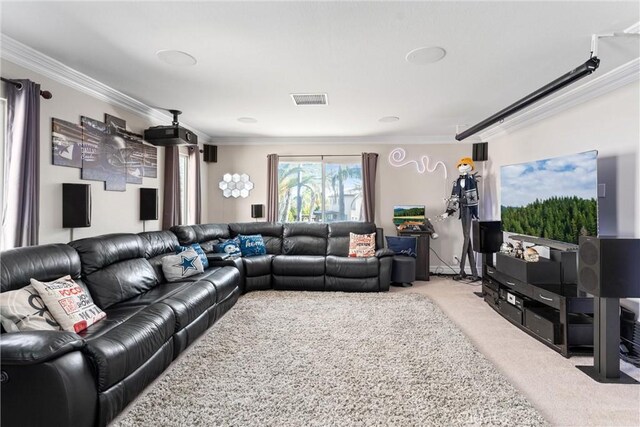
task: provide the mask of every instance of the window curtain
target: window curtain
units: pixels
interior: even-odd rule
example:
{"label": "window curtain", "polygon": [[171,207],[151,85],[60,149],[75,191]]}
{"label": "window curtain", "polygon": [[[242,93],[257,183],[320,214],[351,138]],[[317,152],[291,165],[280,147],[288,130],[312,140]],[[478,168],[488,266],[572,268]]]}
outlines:
{"label": "window curtain", "polygon": [[277,222],[278,218],[278,163],[279,159],[277,154],[270,154],[267,156],[268,162],[267,193],[267,213],[266,218],[268,222]]}
{"label": "window curtain", "polygon": [[39,160],[40,108],[40,85],[28,80],[17,80],[22,86],[7,84],[5,90],[7,101],[7,119],[5,139],[4,164],[4,177],[2,223],[2,248],[7,249],[24,246],[37,245],[39,237]]}
{"label": "window curtain", "polygon": [[179,162],[179,149],[176,145],[172,147],[165,147],[164,189],[163,198],[163,205],[162,228],[166,230],[170,229],[172,226],[181,224],[182,220],[180,206],[180,185]]}
{"label": "window curtain", "polygon": [[199,146],[189,147],[189,193],[190,212],[192,212],[189,216],[189,222],[195,224],[201,224],[202,220],[202,204],[201,175],[200,150]]}
{"label": "window curtain", "polygon": [[375,188],[378,154],[376,153],[362,153],[363,192],[364,200],[363,206],[364,216],[364,221],[369,222],[375,222]]}

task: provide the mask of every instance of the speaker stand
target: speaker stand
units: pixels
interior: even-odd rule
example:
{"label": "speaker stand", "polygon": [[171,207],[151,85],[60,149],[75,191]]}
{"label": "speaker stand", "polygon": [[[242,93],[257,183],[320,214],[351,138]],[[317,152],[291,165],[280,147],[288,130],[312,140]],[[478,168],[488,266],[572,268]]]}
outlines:
{"label": "speaker stand", "polygon": [[143,232],[146,232],[146,222],[145,220],[141,221],[143,222]]}
{"label": "speaker stand", "polygon": [[619,298],[606,298],[594,297],[594,321],[593,325],[594,335],[594,366],[578,366],[578,368],[598,382],[609,383],[638,383],[637,381],[625,374],[620,372],[620,357],[619,353],[620,339],[620,309]]}
{"label": "speaker stand", "polygon": [[74,240],[74,228],[70,228],[70,240],[69,240],[70,242]]}

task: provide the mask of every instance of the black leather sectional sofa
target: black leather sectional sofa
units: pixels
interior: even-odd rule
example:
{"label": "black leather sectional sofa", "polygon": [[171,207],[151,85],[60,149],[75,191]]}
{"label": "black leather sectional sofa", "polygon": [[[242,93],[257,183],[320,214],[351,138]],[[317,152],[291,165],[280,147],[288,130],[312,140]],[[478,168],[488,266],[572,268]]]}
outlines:
{"label": "black leather sectional sofa", "polygon": [[[29,284],[30,277],[47,282],[68,274],[90,293],[95,303],[107,313],[106,318],[82,332],[46,331],[3,333],[0,343],[1,364],[1,422],[3,426],[103,426],[113,419],[187,347],[227,312],[243,292],[261,289],[283,289],[349,291],[386,291],[389,287],[393,252],[382,247],[382,235],[378,233],[376,256],[371,258],[348,258],[349,231],[361,234],[376,231],[375,224],[349,222],[328,224],[281,224],[259,223],[215,224],[176,227],[170,231],[107,235],[73,241],[68,244],[54,244],[14,249],[1,253],[1,292],[19,289]],[[174,252],[175,245],[199,242],[211,249],[213,244],[239,234],[263,234],[268,255],[222,261],[211,260],[212,267],[186,281],[167,283],[162,272],[161,258]]]}

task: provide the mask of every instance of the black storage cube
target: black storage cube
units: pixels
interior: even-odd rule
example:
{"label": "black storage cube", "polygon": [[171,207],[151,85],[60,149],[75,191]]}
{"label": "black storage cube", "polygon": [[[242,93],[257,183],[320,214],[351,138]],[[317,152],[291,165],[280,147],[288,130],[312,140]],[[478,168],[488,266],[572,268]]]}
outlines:
{"label": "black storage cube", "polygon": [[498,307],[498,302],[499,298],[498,293],[493,289],[485,284],[482,285],[482,290],[483,296],[485,301],[491,305],[493,307],[497,309]]}
{"label": "black storage cube", "polygon": [[504,300],[499,300],[499,311],[506,317],[518,324],[522,324],[522,311],[513,305]]}
{"label": "black storage cube", "polygon": [[593,318],[583,315],[573,314],[569,314],[568,319],[568,344],[572,346],[592,346],[594,343],[593,322]]}
{"label": "black storage cube", "polygon": [[548,307],[527,307],[525,310],[524,323],[526,327],[544,340],[553,344],[559,344],[562,340],[562,332],[561,325],[559,322],[559,315],[557,311]]}
{"label": "black storage cube", "polygon": [[496,269],[501,272],[525,283],[534,284],[561,284],[560,263],[541,257],[539,262],[530,262],[500,253],[496,254]]}

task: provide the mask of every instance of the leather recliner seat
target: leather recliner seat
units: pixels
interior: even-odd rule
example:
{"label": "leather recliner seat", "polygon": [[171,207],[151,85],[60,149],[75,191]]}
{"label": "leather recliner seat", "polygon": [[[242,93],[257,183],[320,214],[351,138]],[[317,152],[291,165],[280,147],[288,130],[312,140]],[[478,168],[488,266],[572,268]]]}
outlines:
{"label": "leather recliner seat", "polygon": [[[294,223],[290,224],[252,223],[214,224],[175,227],[171,230],[134,234],[119,233],[77,240],[66,244],[45,245],[13,249],[2,253],[0,282],[2,293],[28,286],[30,278],[48,282],[68,274],[91,295],[96,305],[106,312],[107,317],[82,332],[46,331],[3,333],[0,348],[2,371],[1,409],[3,426],[44,425],[103,426],[113,419],[187,347],[233,306],[242,292],[261,289],[373,291],[388,291],[393,252],[383,248],[381,232],[377,234],[377,256],[366,258],[348,258],[349,233],[368,234],[376,231],[375,224],[354,222],[327,224]],[[167,283],[162,270],[162,258],[173,253],[178,243],[185,245],[197,242],[210,252],[214,244],[239,235],[262,234],[268,254],[222,261],[211,261],[212,267],[183,281]],[[37,410],[33,410],[33,402],[38,402]]]}
{"label": "leather recliner seat", "polygon": [[[95,303],[108,314],[106,318],[78,334],[58,331],[24,332],[3,334],[1,350],[3,368],[14,380],[2,384],[2,425],[106,425],[178,356],[190,344],[227,311],[241,295],[238,287],[239,271],[231,267],[213,267],[182,282],[167,283],[157,263],[160,258],[174,252],[177,239],[170,231],[141,234],[114,234],[73,241],[66,245],[48,245],[16,249],[2,253],[2,291],[13,290],[28,285],[31,277],[47,281],[69,274],[90,293]],[[13,400],[36,397],[40,389],[47,391],[39,411],[24,411],[24,405]]]}
{"label": "leather recliner seat", "polygon": [[[388,291],[391,280],[391,266],[394,253],[384,247],[382,231],[372,223],[349,221],[325,224],[321,223],[293,223],[277,224],[265,222],[174,226],[172,230],[182,245],[197,243],[204,244],[208,250],[213,251],[216,244],[239,235],[262,235],[266,246],[266,255],[238,258],[220,263],[214,262],[219,265],[235,265],[241,273],[244,291],[275,289],[327,291],[352,291],[369,292]],[[348,257],[350,232],[357,234],[368,234],[376,232],[376,253],[374,257],[360,258]]]}

